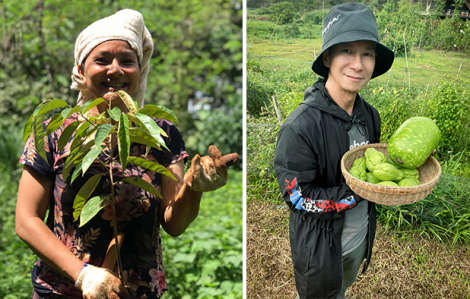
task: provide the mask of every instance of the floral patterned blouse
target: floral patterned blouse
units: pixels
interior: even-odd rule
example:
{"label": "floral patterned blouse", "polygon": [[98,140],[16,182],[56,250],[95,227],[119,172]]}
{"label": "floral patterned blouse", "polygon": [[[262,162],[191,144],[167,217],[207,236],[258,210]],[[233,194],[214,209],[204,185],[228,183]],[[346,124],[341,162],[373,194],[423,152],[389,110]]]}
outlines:
{"label": "floral patterned blouse", "polygon": [[[98,159],[105,160],[109,157],[102,153],[94,162],[83,178],[80,174],[71,185],[72,168],[66,182],[63,178],[62,171],[66,157],[70,154],[71,139],[62,151],[58,151],[58,140],[65,127],[76,120],[77,116],[73,115],[57,130],[46,138],[45,145],[48,164],[37,152],[31,135],[27,141],[19,163],[30,166],[55,183],[50,206],[54,213],[50,210],[47,223],[57,238],[80,259],[95,266],[101,266],[113,235],[111,204],[106,206],[84,226],[79,227],[79,221],[73,221],[73,202],[77,193],[88,178],[103,170]],[[133,185],[125,183],[117,183],[115,191],[116,215],[119,230],[125,233],[124,241],[121,250],[124,283],[137,298],[160,298],[167,289],[162,257],[161,238],[158,210],[160,199],[154,195]],[[69,298],[82,298],[81,293],[75,286],[73,281],[65,277],[38,258],[33,268],[32,277],[34,291],[42,297],[51,293],[65,296]],[[183,159],[188,159],[181,133],[169,121],[156,119],[156,123],[167,133],[168,137],[163,137],[170,151],[152,149],[146,158],[157,162],[166,167]],[[113,170],[115,181],[123,177],[138,176],[154,186],[161,194],[161,183],[160,174],[128,163],[123,174],[121,164],[117,163]],[[98,186],[90,197],[111,193],[109,177],[103,176]],[[145,157],[146,146],[133,143],[130,149],[130,156]]]}

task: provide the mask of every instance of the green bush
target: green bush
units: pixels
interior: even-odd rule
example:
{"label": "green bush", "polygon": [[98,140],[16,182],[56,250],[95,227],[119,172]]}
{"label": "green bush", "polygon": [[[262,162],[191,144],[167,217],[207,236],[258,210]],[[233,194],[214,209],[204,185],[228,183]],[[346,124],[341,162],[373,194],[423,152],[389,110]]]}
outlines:
{"label": "green bush", "polygon": [[184,234],[179,237],[174,238],[163,232],[162,241],[165,271],[167,277],[169,290],[163,297],[170,299],[226,299],[242,298],[243,246],[243,210],[242,205],[243,201],[242,172],[236,171],[229,171],[229,178],[227,186],[213,192],[206,193],[202,198],[199,216],[190,226]]}
{"label": "green bush", "polygon": [[300,35],[300,31],[299,27],[296,22],[292,22],[286,25],[285,26],[285,32],[287,36],[294,38],[299,36]]}
{"label": "green bush", "polygon": [[469,131],[468,126],[470,122],[470,101],[466,90],[458,81],[450,80],[444,80],[431,90],[427,97],[426,108],[426,115],[435,121],[441,131],[441,140],[439,144],[439,150],[444,152],[453,151],[457,152],[464,149],[467,144],[467,138]]}
{"label": "green bush", "polygon": [[250,32],[250,36],[261,39],[270,39],[273,32],[276,26],[275,23],[266,21],[256,20],[249,19],[248,21],[247,19],[247,32]]}
{"label": "green bush", "polygon": [[304,24],[315,25],[322,25],[323,19],[326,16],[328,12],[329,11],[315,10],[305,14],[302,19],[303,19]]}
{"label": "green bush", "polygon": [[295,20],[300,18],[300,17],[296,12],[295,6],[292,2],[282,1],[284,2],[279,2],[271,4],[268,8],[268,10],[271,15],[271,21],[277,22],[278,18],[280,24],[285,24],[290,23]]}
{"label": "green bush", "polygon": [[247,97],[246,104],[248,113],[253,116],[259,116],[261,112],[261,109],[267,105],[271,102],[271,97],[274,93],[274,89],[273,84],[269,83],[266,79],[265,75],[259,73],[247,71]]}

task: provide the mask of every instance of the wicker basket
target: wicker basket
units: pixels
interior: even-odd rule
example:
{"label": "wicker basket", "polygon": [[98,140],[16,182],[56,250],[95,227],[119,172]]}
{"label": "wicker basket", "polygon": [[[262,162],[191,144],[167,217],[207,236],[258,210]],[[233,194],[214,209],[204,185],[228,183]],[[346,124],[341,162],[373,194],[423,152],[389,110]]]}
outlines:
{"label": "wicker basket", "polygon": [[357,194],[364,198],[379,204],[388,205],[395,205],[410,204],[418,201],[424,198],[431,193],[433,189],[439,180],[441,175],[441,167],[437,160],[431,156],[418,168],[420,176],[420,185],[412,187],[402,187],[384,186],[370,183],[357,179],[350,174],[349,170],[352,166],[354,161],[358,158],[364,157],[365,150],[370,147],[382,152],[388,159],[387,143],[379,143],[377,144],[370,144],[357,147],[345,153],[341,161],[341,170],[349,187]]}

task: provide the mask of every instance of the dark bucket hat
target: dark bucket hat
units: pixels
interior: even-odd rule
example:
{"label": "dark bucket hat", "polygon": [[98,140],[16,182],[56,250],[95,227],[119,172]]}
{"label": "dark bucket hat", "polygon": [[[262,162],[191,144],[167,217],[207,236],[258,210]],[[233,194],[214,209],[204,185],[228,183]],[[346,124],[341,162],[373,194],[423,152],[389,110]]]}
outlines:
{"label": "dark bucket hat", "polygon": [[374,14],[368,6],[358,3],[348,3],[335,6],[328,13],[324,20],[322,35],[322,49],[320,54],[315,60],[312,66],[312,70],[319,75],[326,78],[328,75],[328,69],[324,64],[322,58],[322,54],[329,48],[334,45],[341,43],[359,41],[372,41],[376,43],[376,52],[377,56],[374,70],[371,78],[374,78],[387,72],[390,68],[394,60],[394,52],[380,43],[378,27]]}

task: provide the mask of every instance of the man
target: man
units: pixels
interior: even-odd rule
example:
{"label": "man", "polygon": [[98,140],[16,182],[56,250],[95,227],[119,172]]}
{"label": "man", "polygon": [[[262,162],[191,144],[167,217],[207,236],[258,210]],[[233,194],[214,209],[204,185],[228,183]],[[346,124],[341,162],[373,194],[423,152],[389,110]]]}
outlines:
{"label": "man", "polygon": [[290,209],[290,241],[298,298],[345,298],[346,289],[355,281],[362,261],[366,259],[362,272],[367,269],[370,261],[376,226],[375,204],[356,195],[346,184],[340,169],[340,161],[345,152],[359,145],[380,142],[380,117],[376,109],[362,99],[358,93],[371,79],[385,73],[392,65],[394,58],[393,52],[380,43],[377,24],[373,13],[365,4],[349,3],[333,7],[324,20],[322,51],[313,63],[312,70],[322,77],[305,92],[305,100],[286,120],[279,133],[274,164],[282,194]]}

